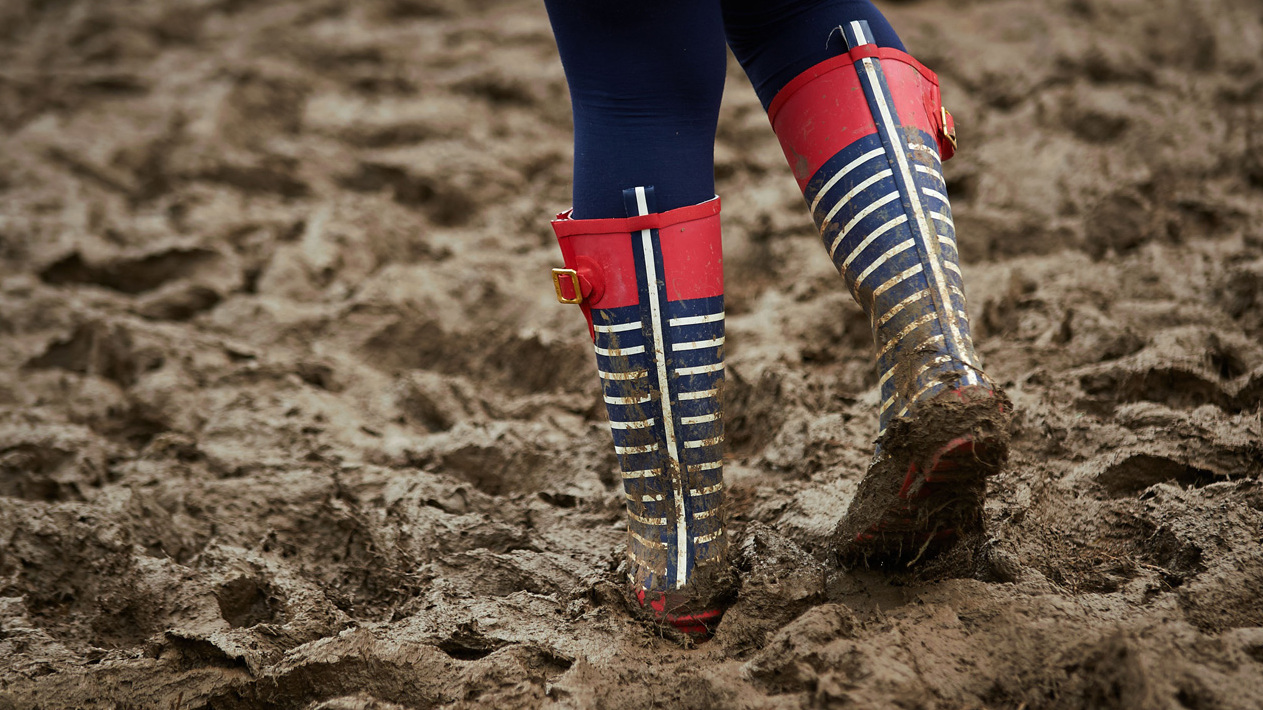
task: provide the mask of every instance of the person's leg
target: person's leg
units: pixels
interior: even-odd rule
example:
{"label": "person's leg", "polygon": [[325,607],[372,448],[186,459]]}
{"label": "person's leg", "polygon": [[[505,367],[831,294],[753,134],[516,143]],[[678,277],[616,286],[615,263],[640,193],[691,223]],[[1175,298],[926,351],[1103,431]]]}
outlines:
{"label": "person's leg", "polygon": [[871,3],[831,0],[811,2],[724,0],[726,28],[734,50],[768,108],[769,116],[831,257],[856,300],[871,318],[881,398],[877,455],[837,533],[841,556],[911,560],[979,525],[985,476],[997,471],[1007,455],[1008,402],[983,371],[972,344],[953,225],[940,161],[954,152],[954,132],[941,103],[936,77],[899,48],[899,40]]}
{"label": "person's leg", "polygon": [[567,268],[553,270],[559,301],[580,304],[590,325],[603,392],[627,498],[629,575],[636,597],[658,619],[694,636],[705,637],[718,621],[731,588],[722,507],[723,426],[720,409],[723,374],[723,282],[718,199],[713,194],[713,145],[726,61],[718,3],[653,0],[633,4],[564,0],[546,2],[570,88],[575,120],[575,208],[553,222]]}
{"label": "person's leg", "polygon": [[635,186],[654,185],[661,212],[703,202],[714,196],[713,159],[715,132],[724,81],[726,57],[719,6],[715,0],[650,0],[635,3],[595,2],[588,0],[545,0],[569,86],[574,118],[575,155],[573,216],[578,219],[626,217],[621,190]]}
{"label": "person's leg", "polygon": [[723,0],[722,10],[728,44],[747,73],[763,106],[767,109],[775,95],[793,79],[819,63],[847,52],[848,48],[838,27],[851,21],[867,21],[877,46],[905,50],[904,45],[889,22],[869,0]]}

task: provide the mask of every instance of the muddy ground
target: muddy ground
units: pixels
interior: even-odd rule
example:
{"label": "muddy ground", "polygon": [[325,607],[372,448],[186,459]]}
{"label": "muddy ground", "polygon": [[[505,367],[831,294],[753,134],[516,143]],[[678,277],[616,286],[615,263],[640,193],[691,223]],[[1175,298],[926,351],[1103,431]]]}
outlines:
{"label": "muddy ground", "polygon": [[979,351],[1018,407],[1012,463],[991,485],[987,537],[916,573],[831,568],[824,543],[856,487],[875,438],[877,393],[868,325],[832,269],[752,90],[732,65],[717,147],[728,278],[727,506],[744,588],[712,642],[690,649],[633,619],[620,592],[624,504],[582,317],[554,301],[547,269],[560,263],[547,218],[568,206],[571,148],[565,83],[541,5],[529,0],[6,0],[0,17],[0,708],[305,708],[536,707],[1260,708],[1263,692],[1263,17],[1256,0],[932,0],[883,4],[911,50],[941,74],[963,147],[947,168]]}

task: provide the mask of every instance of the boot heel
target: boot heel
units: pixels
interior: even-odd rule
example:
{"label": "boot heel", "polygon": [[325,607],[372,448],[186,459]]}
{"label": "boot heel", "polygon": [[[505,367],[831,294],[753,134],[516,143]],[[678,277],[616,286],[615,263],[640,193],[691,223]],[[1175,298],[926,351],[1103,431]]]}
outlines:
{"label": "boot heel", "polygon": [[636,593],[636,598],[642,608],[650,612],[654,622],[660,625],[669,625],[695,642],[704,642],[710,639],[723,616],[724,609],[718,607],[699,611],[683,611],[694,601],[690,595],[677,592],[649,593],[640,588]]}

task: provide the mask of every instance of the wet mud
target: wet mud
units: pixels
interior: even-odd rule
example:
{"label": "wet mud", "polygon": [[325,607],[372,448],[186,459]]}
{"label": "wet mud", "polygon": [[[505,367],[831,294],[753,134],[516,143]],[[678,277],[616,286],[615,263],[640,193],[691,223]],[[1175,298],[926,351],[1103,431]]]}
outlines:
{"label": "wet mud", "polygon": [[870,327],[830,264],[760,106],[736,65],[731,65],[716,153],[727,253],[726,501],[739,593],[712,641],[694,648],[653,628],[629,610],[624,592],[625,504],[583,317],[555,301],[548,269],[561,263],[548,221],[569,203],[570,119],[565,83],[542,7],[526,0],[107,0],[3,3],[0,12],[0,708],[842,707],[961,708],[1258,708],[1263,699],[1263,88],[1263,23],[1254,0],[928,0],[882,3],[914,54],[940,73],[962,148],[946,166],[978,354],[1015,405],[1009,464],[989,479],[981,533],[917,570],[838,569],[829,540],[870,462],[878,405]]}

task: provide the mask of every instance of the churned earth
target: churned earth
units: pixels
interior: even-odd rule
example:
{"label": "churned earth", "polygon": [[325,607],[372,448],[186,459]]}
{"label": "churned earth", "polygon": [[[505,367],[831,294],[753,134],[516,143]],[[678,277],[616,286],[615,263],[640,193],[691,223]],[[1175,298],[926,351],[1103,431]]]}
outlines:
{"label": "churned earth", "polygon": [[635,619],[623,597],[624,501],[582,317],[554,300],[547,270],[561,261],[547,219],[567,207],[571,153],[568,95],[543,8],[530,0],[9,0],[0,18],[0,708],[312,708],[537,707],[1260,708],[1263,698],[1263,18],[1256,0],[925,0],[882,4],[914,53],[939,73],[963,146],[947,167],[978,349],[1017,407],[1011,464],[990,483],[985,535],[914,571],[833,568],[827,542],[863,474],[876,433],[877,392],[868,324],[831,267],[754,93],[732,63],[716,151],[727,255],[727,514],[743,589],[712,641],[692,649]]}

